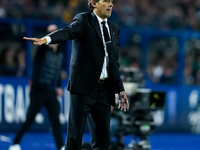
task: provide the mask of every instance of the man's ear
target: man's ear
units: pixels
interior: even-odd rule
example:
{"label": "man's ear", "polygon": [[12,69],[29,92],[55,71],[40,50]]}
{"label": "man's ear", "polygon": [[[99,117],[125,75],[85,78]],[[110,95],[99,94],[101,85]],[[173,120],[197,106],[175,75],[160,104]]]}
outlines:
{"label": "man's ear", "polygon": [[92,0],[91,3],[93,7],[96,7],[96,1],[94,0]]}

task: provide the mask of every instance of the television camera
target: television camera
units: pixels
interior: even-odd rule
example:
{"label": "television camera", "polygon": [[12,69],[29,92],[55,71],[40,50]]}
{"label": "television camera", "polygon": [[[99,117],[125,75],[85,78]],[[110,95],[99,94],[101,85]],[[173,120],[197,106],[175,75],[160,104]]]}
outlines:
{"label": "television camera", "polygon": [[127,112],[123,112],[116,109],[114,109],[114,116],[116,116],[121,119],[120,120],[120,125],[117,132],[115,136],[117,140],[116,141],[115,146],[113,146],[115,150],[117,150],[116,145],[117,144],[119,144],[118,147],[120,150],[119,145],[123,145],[123,144],[119,142],[124,136],[129,134],[133,134],[135,138],[129,145],[127,149],[125,146],[121,146],[121,150],[149,150],[151,147],[148,137],[151,134],[155,132],[155,124],[153,118],[153,111],[160,110],[164,110],[165,108],[165,99],[166,95],[165,92],[161,91],[156,91],[149,89],[144,88],[145,84],[144,83],[144,79],[142,71],[136,69],[130,68],[123,68],[119,71],[121,71],[121,77],[124,84],[125,89],[127,96],[129,100],[129,109]]}

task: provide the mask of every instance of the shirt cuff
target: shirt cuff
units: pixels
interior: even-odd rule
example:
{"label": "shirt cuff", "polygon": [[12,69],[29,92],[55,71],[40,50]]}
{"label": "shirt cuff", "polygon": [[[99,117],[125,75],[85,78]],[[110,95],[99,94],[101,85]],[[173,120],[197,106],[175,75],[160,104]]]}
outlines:
{"label": "shirt cuff", "polygon": [[46,36],[42,38],[46,38],[47,42],[46,43],[47,46],[51,41],[51,37],[50,36]]}

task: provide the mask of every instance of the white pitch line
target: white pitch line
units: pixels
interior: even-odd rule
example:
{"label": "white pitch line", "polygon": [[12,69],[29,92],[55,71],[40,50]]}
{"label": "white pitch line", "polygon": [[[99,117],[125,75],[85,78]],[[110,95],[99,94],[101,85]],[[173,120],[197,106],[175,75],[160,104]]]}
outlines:
{"label": "white pitch line", "polygon": [[11,138],[3,135],[0,135],[0,141],[7,142],[12,142]]}

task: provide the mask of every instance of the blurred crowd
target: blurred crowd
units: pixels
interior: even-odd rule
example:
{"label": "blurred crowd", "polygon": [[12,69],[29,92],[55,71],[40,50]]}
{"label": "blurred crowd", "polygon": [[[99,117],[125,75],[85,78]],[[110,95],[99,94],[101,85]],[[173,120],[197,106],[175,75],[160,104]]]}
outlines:
{"label": "blurred crowd", "polygon": [[177,83],[178,81],[178,72],[177,74],[178,68],[178,51],[179,47],[178,43],[178,39],[174,37],[156,37],[150,42],[148,50],[147,65],[147,73],[150,78],[153,82],[160,83],[166,83],[170,84]]}
{"label": "blurred crowd", "polygon": [[77,11],[84,11],[88,10],[87,7],[87,0],[55,0],[57,1],[51,0],[1,0],[0,3],[0,18],[10,18],[25,19],[44,20],[53,21],[51,20],[58,21],[63,21],[67,23],[71,22],[74,15]]}
{"label": "blurred crowd", "polygon": [[2,46],[2,48],[0,52],[0,75],[3,76],[19,77],[23,77],[27,75],[26,72],[26,51],[20,47],[16,45],[13,42],[13,44]]}
{"label": "blurred crowd", "polygon": [[[143,71],[148,79],[155,83],[173,84],[178,83],[178,50],[179,46],[178,43],[178,39],[174,37],[164,37],[156,36],[150,39],[148,46],[147,53],[144,55],[142,54],[141,43],[142,36],[138,34],[134,34],[132,38],[131,46],[126,47],[122,47],[122,48],[120,52],[121,53],[119,61],[120,61],[121,67],[128,67],[126,66],[133,68]],[[144,63],[146,64],[142,64],[142,62]]]}
{"label": "blurred crowd", "polygon": [[184,83],[188,84],[189,85],[193,84],[200,85],[200,49],[200,40],[195,38],[188,40],[185,44],[186,56],[185,54],[184,65]]}
{"label": "blurred crowd", "polygon": [[[147,27],[165,29],[185,29],[200,30],[200,0],[122,0],[114,0],[113,15],[112,13],[111,19],[121,26],[142,27]],[[87,0],[32,0],[0,0],[0,18],[5,18],[9,17],[21,19],[24,18],[30,19],[49,20],[60,20],[69,23],[77,12],[88,11]]]}
{"label": "blurred crowd", "polygon": [[[169,29],[199,31],[200,29],[200,0],[122,0],[114,0],[114,4],[112,16],[108,18],[122,27],[143,28],[147,29],[152,28],[165,30]],[[146,59],[142,53],[141,46],[142,35],[135,34],[127,38],[130,42],[125,46],[121,46],[120,63],[122,67],[130,67],[140,69],[145,69],[144,71],[152,82],[159,83],[176,83],[179,81],[178,72],[179,57],[178,55],[179,45],[177,37],[171,37],[165,38],[157,37],[151,40],[148,46],[148,50]],[[60,21],[67,24],[70,23],[75,15],[80,12],[88,11],[87,0],[9,0],[0,0],[0,18],[8,18],[27,19],[53,21]],[[183,81],[187,84],[200,84],[200,56],[199,47],[200,43],[198,39],[193,39],[186,42],[185,47],[185,58],[183,63],[184,67],[183,76],[184,77]],[[0,66],[4,71],[0,71],[0,75],[8,75],[8,74],[20,76],[26,75],[25,51],[19,48],[10,53],[10,51],[13,47],[4,47],[0,46],[1,51],[0,54],[1,59]],[[21,36],[25,32],[24,28],[20,28],[20,30],[16,29],[14,33],[21,30]],[[12,35],[10,34],[5,34],[9,31],[2,29],[2,33],[6,35]],[[4,64],[8,64],[13,67],[2,67]],[[146,64],[142,64],[142,59],[146,60]],[[8,63],[5,59],[11,59],[13,60]],[[22,60],[18,61],[20,57]],[[19,35],[19,31],[18,33],[15,35]]]}

